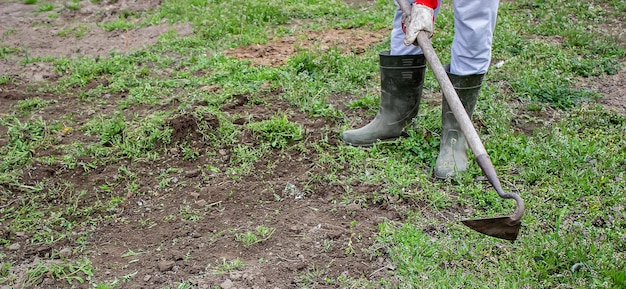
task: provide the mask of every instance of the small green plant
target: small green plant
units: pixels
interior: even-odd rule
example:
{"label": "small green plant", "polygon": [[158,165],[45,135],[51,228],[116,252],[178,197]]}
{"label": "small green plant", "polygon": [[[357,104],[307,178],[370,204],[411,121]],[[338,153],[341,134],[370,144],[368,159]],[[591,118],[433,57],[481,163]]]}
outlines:
{"label": "small green plant", "polygon": [[131,257],[137,256],[141,254],[140,252],[136,252],[130,249],[127,249],[129,250],[121,255],[122,258]]}
{"label": "small green plant", "polygon": [[253,231],[249,231],[241,233],[235,235],[235,241],[240,242],[245,246],[249,246],[266,241],[272,236],[276,229],[271,227],[259,226]]}
{"label": "small green plant", "polygon": [[190,206],[190,205],[186,204],[185,205],[181,205],[179,212],[179,213],[182,217],[183,220],[188,221],[194,222],[197,221],[202,220],[204,217],[199,209],[195,209]]}
{"label": "small green plant", "polygon": [[307,269],[303,274],[298,275],[296,280],[297,284],[303,288],[309,288],[309,286],[314,286],[314,285],[326,283],[325,277],[327,270],[316,265],[310,265]]}
{"label": "small green plant", "polygon": [[[10,78],[8,74],[5,74],[0,76],[0,85],[5,85],[10,82]],[[3,49],[1,45],[0,48],[0,58],[2,58],[3,57],[2,50]]]}
{"label": "small green plant", "polygon": [[138,274],[138,271],[134,271],[136,272],[132,272],[123,276],[122,277],[122,281],[125,283],[129,282],[130,280]]}
{"label": "small green plant", "polygon": [[324,239],[322,243],[322,247],[320,250],[320,252],[325,253],[330,252],[330,251],[332,248],[334,241],[330,239]]}
{"label": "small green plant", "polygon": [[176,289],[189,289],[194,288],[192,283],[189,281],[186,281],[178,283],[177,282]]}
{"label": "small green plant", "polygon": [[76,38],[80,38],[82,37],[88,32],[89,28],[86,24],[81,24],[74,26],[61,29],[58,33],[59,36],[64,37],[72,36]]}
{"label": "small green plant", "polygon": [[21,100],[19,100],[15,107],[20,110],[25,114],[44,107],[51,103],[53,103],[56,101],[49,100],[45,100],[39,97],[36,97],[27,99]]}
{"label": "small green plant", "polygon": [[37,2],[37,0],[24,0],[24,4],[31,5],[36,4]]}
{"label": "small green plant", "polygon": [[51,3],[43,3],[38,5],[37,10],[39,12],[45,12],[52,11],[54,9],[54,5]]}
{"label": "small green plant", "polygon": [[116,113],[115,117],[109,118],[102,116],[96,118],[91,121],[87,124],[87,133],[98,135],[100,138],[101,144],[109,146],[118,145],[123,142],[123,138],[126,127],[126,122],[123,117],[120,113]]}
{"label": "small green plant", "polygon": [[91,262],[87,259],[83,258],[71,263],[52,263],[40,262],[36,264],[34,268],[26,271],[24,285],[27,287],[38,284],[42,279],[46,275],[58,280],[66,280],[70,285],[74,282],[84,283],[85,281],[93,276],[93,268]]}
{"label": "small green plant", "polygon": [[[214,270],[212,271],[218,274],[223,274],[242,269],[246,266],[246,264],[238,258],[235,259],[227,262],[226,258],[222,258],[221,264],[218,264]],[[210,263],[207,267],[207,271],[211,268]]]}
{"label": "small green plant", "polygon": [[249,127],[254,134],[268,141],[272,148],[284,148],[291,142],[302,140],[304,132],[304,130],[301,125],[289,121],[286,115],[277,115],[268,120],[248,124]]}
{"label": "small green plant", "polygon": [[[7,59],[12,56],[11,55],[19,53],[21,51],[19,48],[11,47],[4,45],[0,45],[0,59]],[[7,75],[2,76],[2,78],[7,80],[2,81],[5,83],[0,82],[0,84],[6,84],[8,81],[9,76]]]}
{"label": "small green plant", "polygon": [[378,109],[380,98],[372,94],[367,94],[367,95],[352,101],[348,104],[348,107],[352,109],[358,109],[356,108],[367,109],[371,111],[369,112],[374,112]]}
{"label": "small green plant", "polygon": [[127,20],[122,18],[119,18],[115,20],[110,22],[103,23],[101,24],[102,28],[106,30],[107,31],[120,30],[122,31],[136,27],[134,26],[136,25]]}
{"label": "small green plant", "polygon": [[80,10],[81,8],[81,7],[79,3],[71,2],[66,4],[66,8],[70,10]]}
{"label": "small green plant", "polygon": [[8,262],[1,262],[0,265],[0,281],[1,279],[8,276],[13,266],[12,263]]}

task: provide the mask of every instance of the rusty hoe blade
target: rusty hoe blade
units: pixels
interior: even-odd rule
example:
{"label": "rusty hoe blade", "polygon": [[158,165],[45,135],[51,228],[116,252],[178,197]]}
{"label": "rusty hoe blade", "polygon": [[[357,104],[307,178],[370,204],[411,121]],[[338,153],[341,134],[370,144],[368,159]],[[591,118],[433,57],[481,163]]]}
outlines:
{"label": "rusty hoe blade", "polygon": [[518,235],[521,224],[521,222],[512,222],[511,217],[498,217],[494,218],[481,219],[469,220],[462,220],[461,222],[468,227],[474,230],[483,234],[498,238],[512,241],[516,240]]}
{"label": "rusty hoe blade", "polygon": [[516,202],[516,210],[511,216],[470,220],[463,220],[462,223],[474,230],[487,235],[503,239],[512,241],[516,240],[521,226],[521,221],[525,208],[523,200],[516,193],[504,193],[501,187],[500,182],[496,175],[495,170],[488,155],[484,154],[476,157],[477,162],[496,191],[501,198],[510,199],[514,199]]}

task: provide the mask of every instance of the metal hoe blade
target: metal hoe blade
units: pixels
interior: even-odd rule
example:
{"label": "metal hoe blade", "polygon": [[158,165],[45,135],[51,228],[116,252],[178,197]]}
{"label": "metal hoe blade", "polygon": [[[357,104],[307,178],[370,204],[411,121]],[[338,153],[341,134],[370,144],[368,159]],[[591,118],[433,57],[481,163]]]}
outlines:
{"label": "metal hoe blade", "polygon": [[514,241],[516,240],[521,226],[521,222],[517,221],[517,222],[512,221],[510,217],[499,217],[495,218],[482,219],[470,220],[466,220],[460,221],[465,225],[470,228],[478,232],[494,237],[507,240]]}
{"label": "metal hoe blade", "polygon": [[512,215],[508,217],[501,217],[470,220],[463,220],[462,223],[474,230],[487,235],[503,239],[512,241],[516,240],[521,226],[521,221],[525,208],[524,201],[516,193],[504,193],[502,189],[494,168],[488,155],[484,154],[476,157],[477,162],[500,197],[507,199],[514,199],[516,202],[516,209]]}

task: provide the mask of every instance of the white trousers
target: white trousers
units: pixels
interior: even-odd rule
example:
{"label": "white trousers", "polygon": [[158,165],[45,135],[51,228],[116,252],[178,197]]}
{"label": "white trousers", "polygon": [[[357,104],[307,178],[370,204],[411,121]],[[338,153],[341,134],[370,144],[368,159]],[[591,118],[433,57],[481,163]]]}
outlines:
{"label": "white trousers", "polygon": [[[451,54],[450,73],[457,75],[467,75],[482,74],[486,73],[491,61],[491,50],[493,37],[493,33],[495,28],[499,0],[453,0],[454,14],[454,36],[451,48]],[[404,33],[401,27],[401,10],[397,8],[394,19],[393,28],[391,35],[391,55],[409,55],[422,54],[421,48],[415,46],[404,46]],[[410,0],[397,0],[404,1],[415,2]],[[435,38],[437,29],[435,25]],[[439,9],[436,9],[435,14],[437,14]],[[442,0],[439,0],[440,7]]]}

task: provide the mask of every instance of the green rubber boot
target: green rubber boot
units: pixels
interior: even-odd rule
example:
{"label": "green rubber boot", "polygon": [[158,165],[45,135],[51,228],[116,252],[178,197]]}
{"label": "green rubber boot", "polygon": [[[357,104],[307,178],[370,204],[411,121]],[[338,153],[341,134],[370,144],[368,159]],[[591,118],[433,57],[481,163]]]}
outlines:
{"label": "green rubber boot", "polygon": [[341,139],[349,145],[365,147],[371,146],[378,141],[392,140],[404,134],[404,128],[417,115],[421,98],[425,71],[426,67],[425,63],[425,59],[423,55],[413,55],[391,56],[388,51],[380,53],[381,87],[381,96],[379,109],[377,115],[370,123],[359,129],[345,131],[341,135]]}
{"label": "green rubber boot", "polygon": [[[462,173],[466,171],[468,167],[468,153],[467,155],[468,146],[465,137],[444,96],[442,104],[442,134],[439,153],[435,167],[435,178],[442,179],[452,178],[458,173]],[[448,75],[468,115],[471,119],[477,100],[483,79],[484,74],[464,76],[454,75],[448,72]],[[445,68],[449,71],[448,67]]]}

